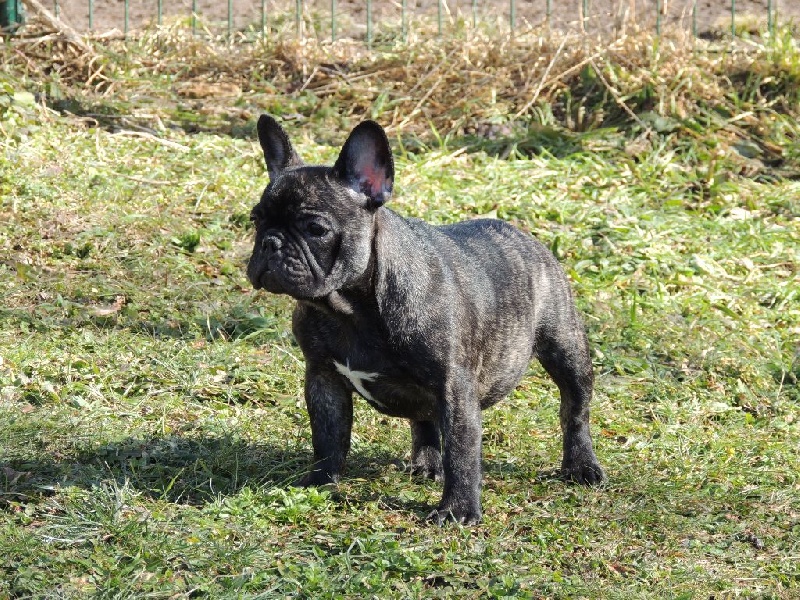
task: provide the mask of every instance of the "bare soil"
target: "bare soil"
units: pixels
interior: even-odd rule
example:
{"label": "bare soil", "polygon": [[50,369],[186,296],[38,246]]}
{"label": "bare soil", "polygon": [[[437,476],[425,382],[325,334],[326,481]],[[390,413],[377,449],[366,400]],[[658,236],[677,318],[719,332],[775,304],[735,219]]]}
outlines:
{"label": "bare soil", "polygon": [[[693,24],[693,8],[695,0],[659,0],[626,0],[586,0],[588,8],[586,18],[582,18],[584,0],[551,0],[550,24],[554,29],[579,31],[584,21],[587,32],[621,33],[628,27],[655,27],[658,5],[662,13],[662,26],[680,26],[691,32]],[[270,22],[293,22],[297,3],[291,0],[231,0],[233,29],[238,30],[261,26],[263,5]],[[696,24],[698,32],[704,35],[713,35],[731,29],[731,0],[696,0]],[[363,37],[366,32],[366,0],[337,0],[336,4],[337,36]],[[93,29],[98,32],[125,29],[124,0],[94,0]],[[323,37],[330,37],[331,0],[302,0],[306,33]],[[224,0],[196,0],[196,7],[204,25],[215,31],[225,31],[228,21],[228,2]],[[767,23],[767,0],[736,0],[736,23],[757,29]],[[544,25],[547,19],[547,0],[517,0],[515,8],[516,27]],[[57,2],[59,15],[77,30],[89,30],[89,0],[44,0]],[[128,30],[136,30],[155,23],[157,19],[157,2],[153,0],[128,0]],[[375,35],[380,35],[381,23],[399,24],[401,17],[400,0],[373,0],[372,11]],[[477,19],[509,23],[511,0],[479,0],[477,4]],[[407,14],[415,21],[428,21],[435,28],[439,4],[437,0],[407,0]],[[445,0],[442,4],[445,25],[460,17],[471,22],[474,13],[472,0]],[[800,3],[796,0],[772,0],[773,10],[779,20],[800,22]],[[192,0],[163,0],[162,17],[169,19],[182,15],[188,19],[192,12]]]}

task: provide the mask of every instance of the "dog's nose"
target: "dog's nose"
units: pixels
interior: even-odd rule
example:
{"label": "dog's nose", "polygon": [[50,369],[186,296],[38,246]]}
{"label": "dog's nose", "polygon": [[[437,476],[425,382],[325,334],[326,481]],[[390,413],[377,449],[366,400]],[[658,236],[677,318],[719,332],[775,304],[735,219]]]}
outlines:
{"label": "dog's nose", "polygon": [[281,248],[283,244],[280,238],[276,236],[266,235],[262,241],[262,249],[271,253],[275,253]]}

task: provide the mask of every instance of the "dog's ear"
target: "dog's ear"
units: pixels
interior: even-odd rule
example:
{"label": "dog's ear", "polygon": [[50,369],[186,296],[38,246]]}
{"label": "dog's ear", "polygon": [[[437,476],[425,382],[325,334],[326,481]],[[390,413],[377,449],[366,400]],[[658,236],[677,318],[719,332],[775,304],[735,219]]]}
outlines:
{"label": "dog's ear", "polygon": [[373,121],[364,121],[353,130],[345,143],[333,168],[336,175],[354,189],[367,195],[373,208],[377,208],[389,200],[392,190],[394,174],[394,167],[392,154],[387,137],[382,127]]}
{"label": "dog's ear", "polygon": [[275,119],[270,116],[264,114],[259,117],[257,125],[258,138],[263,151],[270,179],[274,180],[284,169],[302,166],[303,162],[295,152],[287,135]]}

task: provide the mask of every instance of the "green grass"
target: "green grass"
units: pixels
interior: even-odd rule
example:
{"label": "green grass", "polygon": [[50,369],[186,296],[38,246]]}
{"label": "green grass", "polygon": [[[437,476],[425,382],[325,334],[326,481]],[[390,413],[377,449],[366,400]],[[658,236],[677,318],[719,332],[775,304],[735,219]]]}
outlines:
{"label": "green grass", "polygon": [[[157,137],[118,133],[35,106],[10,83],[0,116],[0,598],[264,597],[727,598],[793,598],[800,593],[800,388],[799,182],[788,177],[743,177],[742,156],[707,139],[665,131],[633,153],[634,134],[605,130],[540,139],[537,157],[508,148],[508,161],[481,150],[497,148],[446,135],[398,152],[395,211],[439,223],[494,213],[530,231],[553,249],[570,274],[594,349],[597,383],[592,421],[597,450],[610,481],[598,490],[569,485],[554,477],[560,458],[556,390],[537,365],[510,398],[484,414],[484,524],[474,528],[432,528],[422,520],[441,495],[438,484],[416,481],[402,470],[410,447],[407,424],[380,416],[359,400],[347,476],[336,489],[300,490],[286,486],[309,464],[310,435],[302,399],[302,357],[290,334],[290,301],[250,290],[243,272],[252,236],[247,216],[267,179],[256,140],[167,129]],[[332,161],[337,148],[317,146],[299,125],[287,125],[302,154],[313,161]],[[789,160],[796,160],[797,125],[776,113],[771,121]]]}

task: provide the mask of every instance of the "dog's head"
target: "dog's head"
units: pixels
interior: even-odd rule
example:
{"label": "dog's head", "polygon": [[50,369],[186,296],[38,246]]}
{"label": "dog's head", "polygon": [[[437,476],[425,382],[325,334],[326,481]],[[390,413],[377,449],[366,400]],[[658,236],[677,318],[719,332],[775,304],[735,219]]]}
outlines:
{"label": "dog's head", "polygon": [[273,118],[263,114],[258,121],[258,134],[271,180],[251,214],[256,230],[255,244],[247,269],[248,278],[256,289],[263,288],[274,293],[283,293],[302,300],[321,299],[338,290],[347,289],[363,276],[370,264],[375,212],[391,195],[394,175],[393,158],[385,132],[376,122],[364,121],[350,133],[333,167],[307,166],[297,155],[283,129]]}

